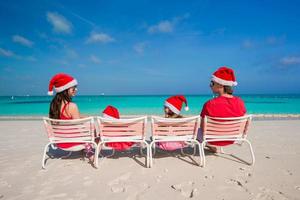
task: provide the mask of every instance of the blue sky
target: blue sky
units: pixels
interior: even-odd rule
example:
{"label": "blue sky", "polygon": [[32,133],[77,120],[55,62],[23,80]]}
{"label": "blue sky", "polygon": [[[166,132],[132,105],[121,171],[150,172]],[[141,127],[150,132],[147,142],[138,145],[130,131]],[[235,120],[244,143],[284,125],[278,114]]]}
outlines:
{"label": "blue sky", "polygon": [[300,1],[253,1],[186,1],[182,0],[158,1],[152,0],[120,1],[82,1],[78,0],[60,1],[56,0],[8,1],[0,0],[0,95],[46,95],[49,81],[54,74],[61,72],[68,73],[79,81],[79,94],[83,95],[104,93],[108,95],[141,94],[207,94],[211,92],[208,86],[211,74],[220,66],[230,66],[235,70],[238,83],[236,93],[258,93],[262,94],[277,93],[300,93]]}

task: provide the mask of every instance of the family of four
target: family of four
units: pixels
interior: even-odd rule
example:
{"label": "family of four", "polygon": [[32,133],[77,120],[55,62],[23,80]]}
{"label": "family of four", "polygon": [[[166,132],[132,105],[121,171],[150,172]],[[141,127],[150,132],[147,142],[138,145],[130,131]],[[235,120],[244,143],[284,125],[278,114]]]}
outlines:
{"label": "family of four", "polygon": [[[246,114],[246,109],[242,99],[233,95],[233,87],[237,85],[235,75],[233,69],[224,66],[219,68],[213,74],[211,78],[210,87],[213,93],[216,94],[216,97],[207,101],[203,106],[201,114],[202,119],[206,116],[217,117],[240,117]],[[76,95],[78,81],[69,75],[60,73],[55,75],[50,81],[48,94],[53,95],[54,88],[56,93],[50,105],[49,117],[55,119],[61,119],[66,120],[83,118],[76,104],[72,101],[72,97]],[[164,114],[166,118],[183,118],[180,114],[183,103],[185,104],[185,109],[188,110],[187,101],[185,97],[181,95],[173,96],[165,100],[164,105]],[[65,150],[71,150],[73,151],[85,149],[88,157],[92,156],[91,147],[85,144],[61,143],[62,144],[57,144],[58,148]],[[182,142],[160,142],[158,147],[165,150],[175,150],[184,147],[186,144]],[[114,106],[107,106],[103,112],[103,117],[118,119],[120,118],[119,111]],[[107,146],[116,150],[124,150],[129,148],[135,143],[129,142],[116,142],[106,144]],[[232,144],[232,141],[220,141],[216,142],[211,142],[207,147],[216,152],[218,146],[224,146]],[[200,129],[202,127],[203,121],[202,121]]]}

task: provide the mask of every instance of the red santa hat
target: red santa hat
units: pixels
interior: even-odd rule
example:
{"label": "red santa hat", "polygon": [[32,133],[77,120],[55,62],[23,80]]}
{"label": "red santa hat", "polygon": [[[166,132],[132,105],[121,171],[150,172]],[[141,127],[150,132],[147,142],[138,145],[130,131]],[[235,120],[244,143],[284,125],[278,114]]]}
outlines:
{"label": "red santa hat", "polygon": [[118,109],[110,105],[106,107],[103,111],[103,117],[113,119],[118,119],[120,118]]}
{"label": "red santa hat", "polygon": [[216,71],[213,74],[211,80],[222,85],[227,86],[236,86],[237,84],[234,73],[233,69],[229,68],[225,66],[224,66],[222,67],[221,67]]}
{"label": "red santa hat", "polygon": [[49,86],[48,95],[53,95],[53,89],[55,88],[56,93],[58,93],[70,88],[77,85],[78,84],[76,79],[67,74],[61,73],[59,73],[52,77],[52,79],[50,81]]}
{"label": "red santa hat", "polygon": [[187,101],[185,97],[182,95],[176,95],[178,96],[174,96],[170,97],[165,101],[164,106],[168,107],[168,108],[176,114],[179,114],[181,110],[183,102],[184,104],[185,102],[186,107],[185,105],[185,110],[188,111],[189,109],[187,105]]}

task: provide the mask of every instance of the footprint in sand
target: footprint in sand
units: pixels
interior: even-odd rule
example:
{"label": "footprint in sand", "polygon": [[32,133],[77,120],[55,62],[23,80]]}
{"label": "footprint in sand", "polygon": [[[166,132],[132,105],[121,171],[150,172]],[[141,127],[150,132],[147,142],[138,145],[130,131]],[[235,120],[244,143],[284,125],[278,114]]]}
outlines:
{"label": "footprint in sand", "polygon": [[253,199],[255,200],[268,199],[266,200],[273,199],[278,199],[285,200],[289,199],[283,192],[279,191],[272,190],[268,188],[260,187],[259,189],[261,192],[257,194],[255,198]]}
{"label": "footprint in sand", "polygon": [[90,179],[91,178],[87,176],[83,178],[84,180],[83,185],[86,186],[91,186],[94,182]]}
{"label": "footprint in sand", "polygon": [[126,190],[125,184],[127,180],[131,177],[131,173],[129,172],[127,173],[126,173],[109,182],[108,185],[113,193],[118,193],[125,192]]}
{"label": "footprint in sand", "polygon": [[11,188],[12,187],[11,184],[8,183],[8,182],[1,178],[0,181],[0,186],[5,187]]}
{"label": "footprint in sand", "polygon": [[111,188],[111,192],[115,193],[119,193],[127,191],[126,190],[126,188],[121,186],[111,186],[110,190]]}
{"label": "footprint in sand", "polygon": [[239,170],[244,171],[245,171],[245,168],[241,167],[240,166]]}
{"label": "footprint in sand", "polygon": [[234,184],[238,186],[240,187],[238,188],[241,188],[247,192],[249,192],[246,186],[244,185],[248,183],[248,181],[247,180],[243,181],[238,180],[234,179],[230,178],[232,179],[229,179],[225,182],[229,184]]}
{"label": "footprint in sand", "polygon": [[34,186],[32,185],[27,185],[22,189],[22,193],[25,194],[32,194],[30,193],[34,192]]}
{"label": "footprint in sand", "polygon": [[284,170],[284,172],[287,176],[288,175],[292,176],[294,174],[289,170]]}
{"label": "footprint in sand", "polygon": [[296,186],[294,187],[295,189],[300,191],[300,186]]}
{"label": "footprint in sand", "polygon": [[146,183],[144,183],[140,185],[139,184],[138,189],[136,189],[137,191],[129,195],[126,199],[127,200],[136,200],[143,199],[142,196],[149,188],[151,188],[151,186],[150,186]]}
{"label": "footprint in sand", "polygon": [[109,182],[108,185],[110,186],[118,184],[122,182],[124,182],[128,180],[131,176],[131,173],[129,172],[127,173],[126,173]]}
{"label": "footprint in sand", "polygon": [[206,179],[210,179],[210,180],[214,179],[214,176],[212,175],[208,175],[210,176],[205,175],[204,178]]}
{"label": "footprint in sand", "polygon": [[38,192],[40,193],[38,194],[43,195],[48,195],[52,193],[53,193],[54,187],[55,186],[45,186],[41,188],[44,188]]}
{"label": "footprint in sand", "polygon": [[156,181],[159,182],[161,181],[162,175],[157,175],[156,177]]}
{"label": "footprint in sand", "polygon": [[50,199],[48,200],[57,199],[64,199],[68,196],[67,195],[66,193],[60,193],[58,194],[48,195],[47,197],[43,197],[43,199],[47,200]]}
{"label": "footprint in sand", "polygon": [[195,183],[192,181],[187,181],[189,182],[185,182],[177,184],[171,185],[171,188],[178,192],[186,198],[192,198],[196,196],[198,192],[197,188],[194,187]]}

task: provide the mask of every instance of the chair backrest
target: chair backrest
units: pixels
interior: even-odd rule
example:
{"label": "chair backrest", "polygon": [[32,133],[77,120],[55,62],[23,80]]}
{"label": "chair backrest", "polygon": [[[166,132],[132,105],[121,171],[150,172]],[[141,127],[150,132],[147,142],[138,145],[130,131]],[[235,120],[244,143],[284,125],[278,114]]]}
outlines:
{"label": "chair backrest", "polygon": [[237,138],[246,137],[247,131],[249,126],[252,119],[252,115],[247,115],[240,117],[226,118],[212,117],[206,116],[204,117],[203,130],[203,136],[206,138],[229,138],[227,137],[233,138]]}
{"label": "chair backrest", "polygon": [[97,116],[97,120],[99,128],[99,132],[100,138],[117,137],[119,138],[124,137],[133,137],[137,139],[145,140],[146,134],[147,117],[146,116],[140,117],[121,119],[104,118],[104,117]]}
{"label": "chair backrest", "polygon": [[156,116],[151,116],[152,134],[153,139],[155,139],[155,137],[161,137],[159,136],[168,137],[172,137],[176,136],[178,137],[185,136],[189,136],[193,139],[196,139],[200,123],[200,117],[199,115],[197,116],[182,118],[167,118]]}
{"label": "chair backrest", "polygon": [[43,119],[44,123],[48,136],[49,140],[54,143],[58,143],[66,141],[68,142],[85,141],[94,141],[94,121],[93,117],[89,117],[81,119],[68,120],[64,120],[54,119],[44,117]]}

